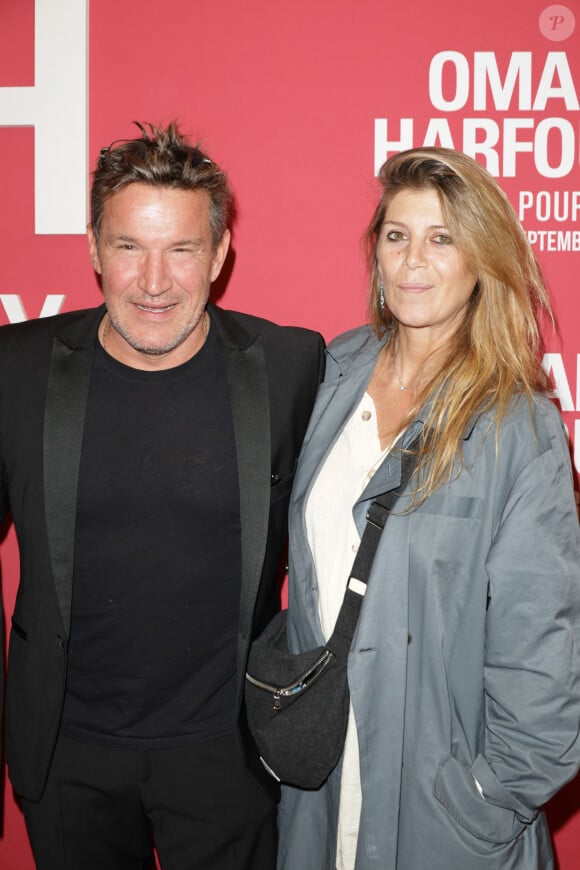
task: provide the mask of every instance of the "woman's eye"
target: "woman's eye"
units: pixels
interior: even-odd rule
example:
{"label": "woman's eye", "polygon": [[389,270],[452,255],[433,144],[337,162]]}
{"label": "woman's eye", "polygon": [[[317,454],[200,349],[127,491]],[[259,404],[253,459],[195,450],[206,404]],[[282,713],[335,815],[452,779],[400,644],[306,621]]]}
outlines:
{"label": "woman's eye", "polygon": [[404,239],[404,234],[400,231],[394,230],[390,230],[392,231],[388,231],[386,237],[388,241],[400,241]]}
{"label": "woman's eye", "polygon": [[438,234],[434,237],[434,241],[438,244],[443,245],[450,245],[453,243],[452,239],[449,235],[445,234]]}

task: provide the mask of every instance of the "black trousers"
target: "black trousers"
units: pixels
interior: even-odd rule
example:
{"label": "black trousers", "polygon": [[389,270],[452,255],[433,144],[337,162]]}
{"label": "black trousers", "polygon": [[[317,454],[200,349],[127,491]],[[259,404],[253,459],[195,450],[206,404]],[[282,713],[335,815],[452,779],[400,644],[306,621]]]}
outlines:
{"label": "black trousers", "polygon": [[100,744],[90,744],[60,735],[45,792],[40,802],[21,801],[37,870],[153,870],[155,865],[153,848],[157,850],[162,870],[274,870],[276,861],[276,806],[245,770],[235,736],[168,749],[136,750]]}

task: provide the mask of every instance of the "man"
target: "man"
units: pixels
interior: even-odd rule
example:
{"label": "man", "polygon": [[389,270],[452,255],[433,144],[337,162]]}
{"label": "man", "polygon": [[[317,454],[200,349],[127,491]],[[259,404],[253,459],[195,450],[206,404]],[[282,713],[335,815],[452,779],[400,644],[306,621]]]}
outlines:
{"label": "man", "polygon": [[248,735],[243,712],[242,687],[249,644],[277,608],[277,579],[293,472],[322,370],[322,343],[319,335],[208,305],[209,287],[219,274],[228,251],[231,196],[225,174],[171,124],[165,128],[140,128],[143,136],[102,149],[91,191],[90,257],[102,283],[105,306],[0,329],[0,517],[11,510],[20,546],[21,580],[12,621],[7,688],[6,752],[11,781],[21,801],[38,870],[143,870],[154,866],[154,845],[163,870],[265,870],[275,866],[275,784],[262,769]]}

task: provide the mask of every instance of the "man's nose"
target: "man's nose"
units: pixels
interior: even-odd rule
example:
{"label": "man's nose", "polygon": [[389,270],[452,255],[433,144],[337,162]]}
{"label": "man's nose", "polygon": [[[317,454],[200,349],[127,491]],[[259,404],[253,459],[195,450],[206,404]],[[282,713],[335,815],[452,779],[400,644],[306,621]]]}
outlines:
{"label": "man's nose", "polygon": [[149,253],[143,258],[139,272],[138,283],[139,288],[151,296],[159,295],[171,289],[172,281],[167,265],[162,254],[153,254]]}

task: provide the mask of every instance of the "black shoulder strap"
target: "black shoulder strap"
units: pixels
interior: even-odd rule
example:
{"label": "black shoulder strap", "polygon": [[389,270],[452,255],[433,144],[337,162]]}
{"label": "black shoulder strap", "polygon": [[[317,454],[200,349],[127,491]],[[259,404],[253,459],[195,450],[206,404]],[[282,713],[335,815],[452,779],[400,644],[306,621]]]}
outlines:
{"label": "black shoulder strap", "polygon": [[421,437],[421,432],[402,453],[400,484],[394,489],[379,496],[373,501],[367,512],[367,521],[355,559],[349,575],[344,599],[336,622],[334,632],[325,646],[338,656],[346,656],[350,648],[374,559],[385,524],[397,501],[407,484],[416,466],[419,444]]}

